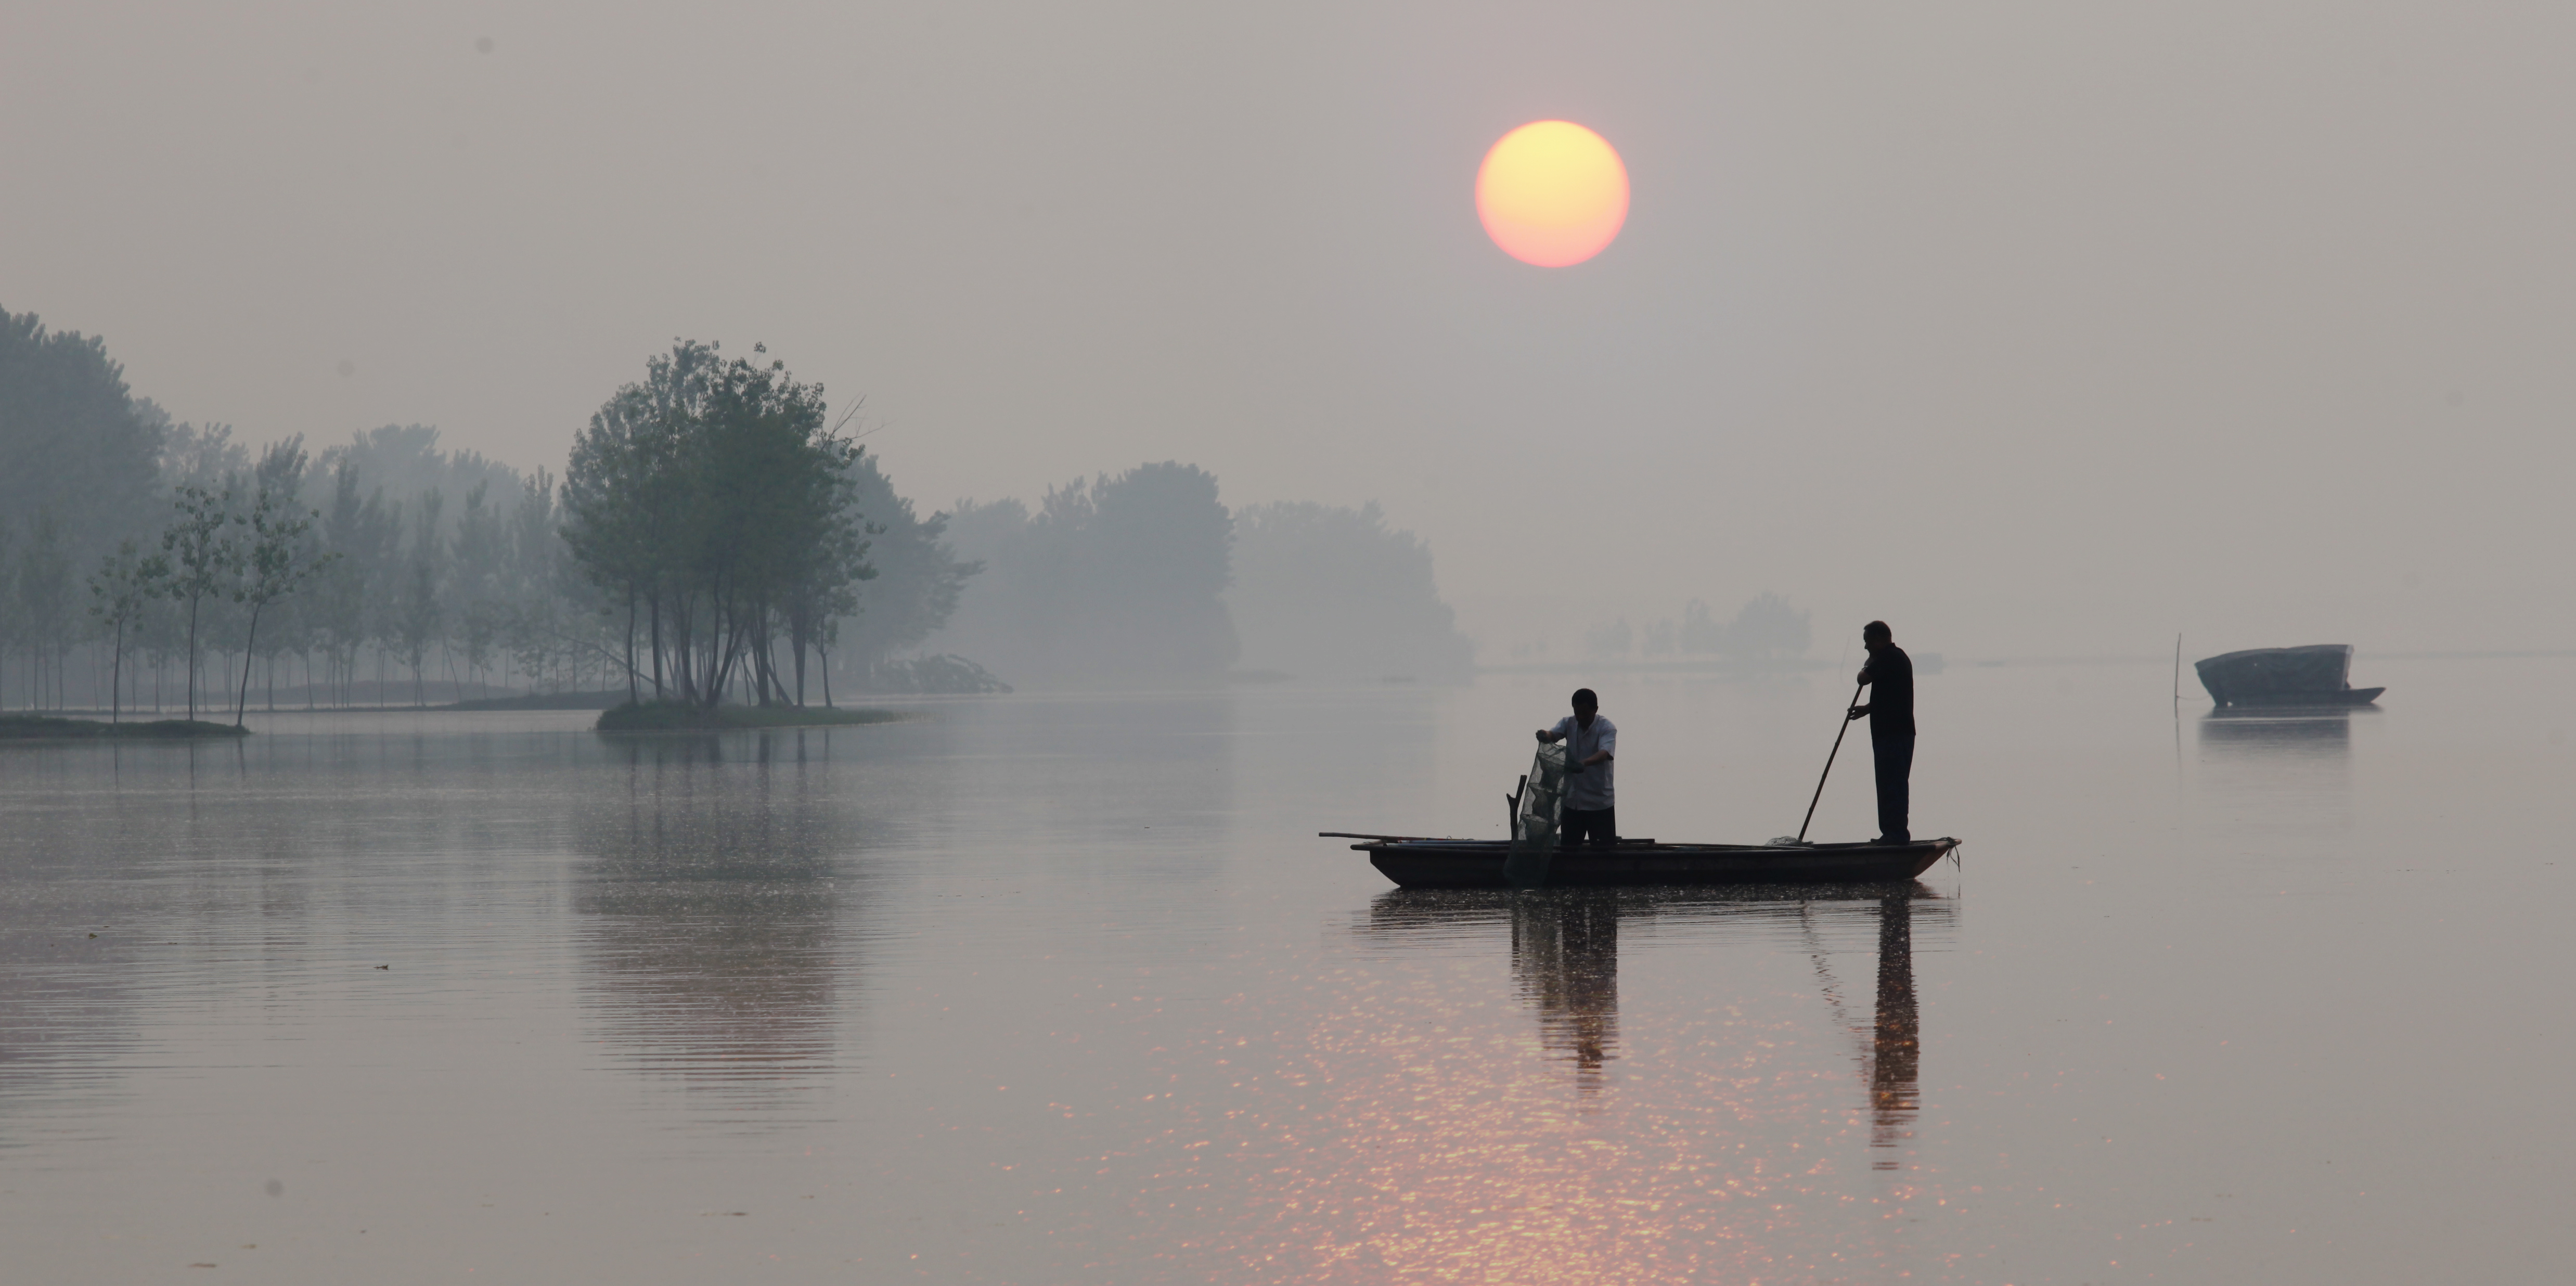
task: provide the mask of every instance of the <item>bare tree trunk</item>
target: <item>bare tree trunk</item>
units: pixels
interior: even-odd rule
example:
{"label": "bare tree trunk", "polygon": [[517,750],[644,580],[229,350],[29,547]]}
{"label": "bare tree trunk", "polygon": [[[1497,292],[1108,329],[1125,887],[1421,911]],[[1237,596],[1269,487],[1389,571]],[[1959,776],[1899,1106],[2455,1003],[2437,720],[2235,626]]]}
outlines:
{"label": "bare tree trunk", "polygon": [[197,669],[197,623],[198,599],[192,596],[190,606],[187,666],[188,719],[193,720],[195,715],[195,700]]}
{"label": "bare tree trunk", "polygon": [[665,699],[663,648],[659,594],[647,596],[651,627],[651,639],[653,678],[657,701]]}
{"label": "bare tree trunk", "polygon": [[640,704],[636,660],[636,593],[630,583],[627,596],[627,622],[625,634],[625,666],[627,673],[630,704]]}
{"label": "bare tree trunk", "polygon": [[254,600],[245,647],[241,686],[237,700],[236,719],[236,728],[242,727],[246,703],[247,690],[254,653],[257,626],[263,605]]}

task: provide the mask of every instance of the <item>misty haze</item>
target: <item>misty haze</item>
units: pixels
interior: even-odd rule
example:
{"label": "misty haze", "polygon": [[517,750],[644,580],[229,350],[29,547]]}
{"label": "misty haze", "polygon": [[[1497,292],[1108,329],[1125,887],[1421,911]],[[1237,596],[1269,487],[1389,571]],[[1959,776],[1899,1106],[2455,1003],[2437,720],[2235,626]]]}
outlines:
{"label": "misty haze", "polygon": [[2575,13],[2523,5],[1814,8],[1423,6],[152,6],[12,0],[0,46],[0,1219],[12,1280],[1252,1282],[2545,1281],[2576,1122],[2562,1103],[2556,801],[2571,776],[2569,455]]}

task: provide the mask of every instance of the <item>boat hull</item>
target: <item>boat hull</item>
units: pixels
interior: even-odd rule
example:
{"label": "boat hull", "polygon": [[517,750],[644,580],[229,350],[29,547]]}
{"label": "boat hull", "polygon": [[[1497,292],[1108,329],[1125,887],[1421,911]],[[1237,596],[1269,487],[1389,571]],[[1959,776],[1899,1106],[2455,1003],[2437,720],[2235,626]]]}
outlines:
{"label": "boat hull", "polygon": [[2353,647],[2339,644],[2237,651],[2197,661],[2194,668],[2213,701],[2220,706],[2331,706],[2371,704],[2386,688],[2353,689],[2347,682]]}
{"label": "boat hull", "polygon": [[2238,709],[2266,709],[2312,707],[2347,707],[2373,704],[2387,689],[2382,687],[2350,688],[2332,691],[2238,696],[2224,705]]}
{"label": "boat hull", "polygon": [[[1913,879],[1958,846],[1959,840],[1945,837],[1900,845],[1859,844],[1761,845],[1631,844],[1558,848],[1551,856],[1544,884],[1550,886],[1668,886],[1762,884],[1806,885],[1899,882]],[[1510,888],[1504,869],[1510,843],[1498,840],[1406,840],[1354,844],[1384,876],[1403,888]]]}

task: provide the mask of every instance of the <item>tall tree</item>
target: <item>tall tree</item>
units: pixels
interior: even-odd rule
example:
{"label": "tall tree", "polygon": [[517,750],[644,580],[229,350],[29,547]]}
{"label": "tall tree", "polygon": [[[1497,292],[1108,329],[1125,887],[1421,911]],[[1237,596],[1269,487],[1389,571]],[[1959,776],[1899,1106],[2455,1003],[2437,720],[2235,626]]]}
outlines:
{"label": "tall tree", "polygon": [[837,608],[849,586],[874,574],[866,561],[867,529],[852,500],[851,470],[860,449],[827,427],[822,387],[795,381],[782,362],[716,361],[716,346],[683,341],[648,363],[646,381],[618,390],[578,437],[566,472],[564,542],[583,574],[610,603],[626,605],[630,688],[640,667],[633,659],[637,606],[642,608],[658,692],[674,688],[684,700],[711,707],[740,679],[762,703],[792,699],[774,665],[779,633],[795,636]]}
{"label": "tall tree", "polygon": [[30,661],[31,705],[64,705],[62,669],[73,625],[73,565],[62,525],[48,508],[38,512],[29,529],[18,569],[15,608],[22,621],[21,634]]}
{"label": "tall tree", "polygon": [[859,457],[850,468],[854,503],[868,521],[870,541],[868,561],[878,575],[855,588],[851,608],[835,613],[812,630],[817,646],[839,640],[846,657],[868,670],[921,643],[955,614],[969,580],[983,570],[983,563],[961,558],[945,537],[951,516],[943,512],[917,518],[912,502],[898,495],[874,455]]}
{"label": "tall tree", "polygon": [[111,722],[121,722],[122,664],[130,639],[146,610],[170,572],[165,557],[145,554],[131,538],[104,558],[101,567],[90,577],[91,616],[111,642]]}
{"label": "tall tree", "polygon": [[[42,509],[56,508],[67,555],[83,567],[123,537],[149,532],[160,484],[161,419],[129,393],[121,366],[109,357],[103,340],[73,332],[49,332],[34,314],[10,314],[0,309],[0,519],[24,522]],[[78,505],[63,505],[66,497],[78,497]]]}
{"label": "tall tree", "polygon": [[236,727],[242,727],[251,668],[263,609],[289,595],[329,564],[335,555],[314,553],[304,540],[319,512],[300,510],[296,496],[284,480],[263,478],[246,518],[247,532],[239,556],[239,579],[232,592],[233,601],[250,609],[245,638],[241,683],[237,697]]}
{"label": "tall tree", "polygon": [[162,591],[170,598],[187,604],[186,660],[187,718],[195,719],[201,606],[207,598],[227,593],[240,561],[232,529],[242,521],[234,512],[235,492],[229,485],[217,492],[191,485],[180,487],[172,502],[178,518],[163,532],[162,547],[170,569]]}
{"label": "tall tree", "polygon": [[412,555],[405,570],[392,621],[393,636],[401,658],[414,675],[415,705],[425,705],[423,671],[429,647],[439,637],[444,618],[442,595],[444,545],[439,522],[443,508],[443,497],[434,487],[422,495],[417,513]]}

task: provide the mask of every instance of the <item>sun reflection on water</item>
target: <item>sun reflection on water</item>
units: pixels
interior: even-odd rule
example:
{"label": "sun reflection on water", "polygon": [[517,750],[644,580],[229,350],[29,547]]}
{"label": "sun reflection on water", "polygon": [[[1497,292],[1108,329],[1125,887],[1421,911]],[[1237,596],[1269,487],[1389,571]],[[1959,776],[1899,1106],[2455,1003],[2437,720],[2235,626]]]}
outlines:
{"label": "sun reflection on water", "polygon": [[[1567,890],[1530,895],[1390,893],[1355,927],[1362,958],[1344,974],[1311,982],[1331,999],[1308,1010],[1305,1029],[1271,1032],[1276,1080],[1237,1082],[1225,1108],[1132,1157],[1158,1163],[1136,1211],[1182,1247],[1284,1280],[1512,1282],[1802,1281],[1912,1266],[1901,1229],[1925,1188],[1916,1159],[1921,1049],[1912,968],[1914,920],[1947,921],[1951,908],[1919,888],[1771,893],[1770,897]],[[1817,987],[1816,964],[1864,952],[1878,957],[1875,1009],[1857,1013]],[[1700,963],[1766,958],[1759,972],[1691,978]],[[1494,956],[1507,960],[1510,984],[1496,994]]]}

